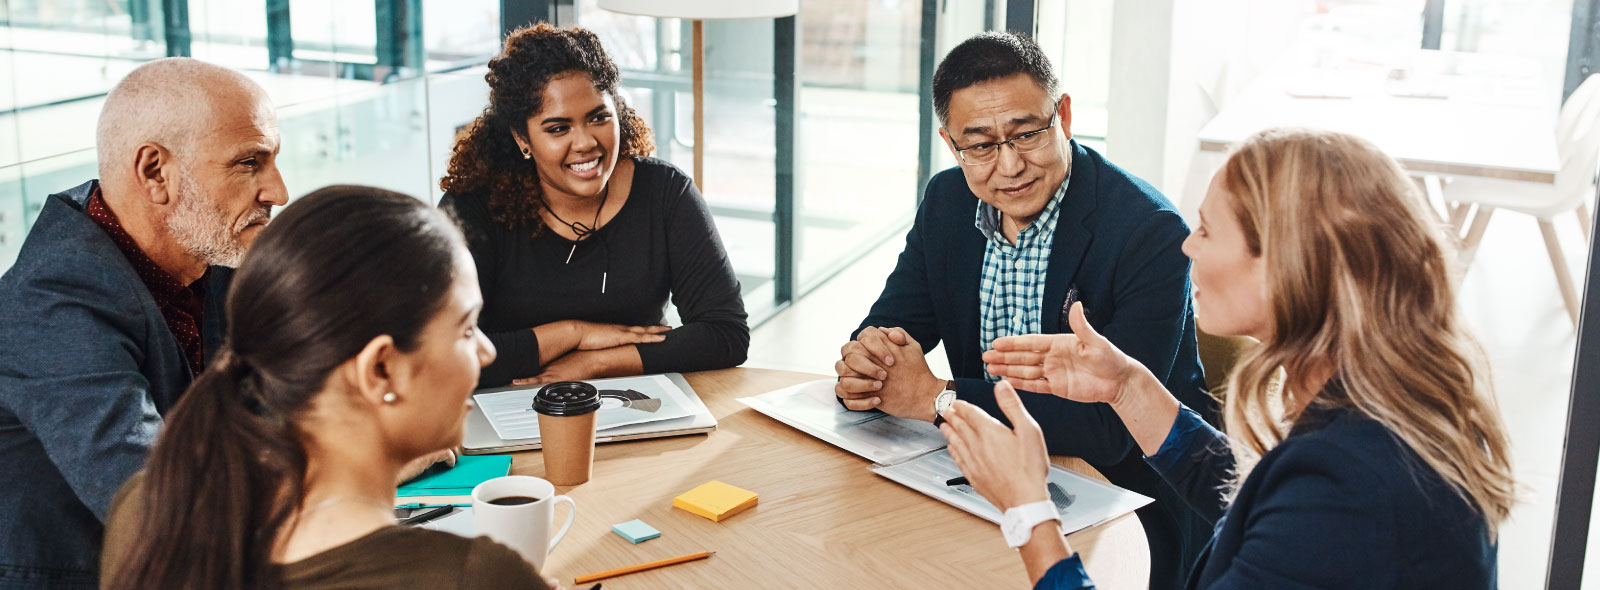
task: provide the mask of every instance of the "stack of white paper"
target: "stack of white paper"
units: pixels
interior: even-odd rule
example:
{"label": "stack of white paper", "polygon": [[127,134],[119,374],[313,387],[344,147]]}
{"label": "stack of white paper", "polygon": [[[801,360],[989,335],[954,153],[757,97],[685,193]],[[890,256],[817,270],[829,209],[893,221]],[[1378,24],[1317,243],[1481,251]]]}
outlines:
{"label": "stack of white paper", "polygon": [[898,418],[876,410],[856,412],[845,408],[835,400],[833,380],[819,380],[798,385],[754,397],[740,398],[741,403],[822,440],[880,464],[895,464],[944,447],[947,443],[939,430],[930,423]]}
{"label": "stack of white paper", "polygon": [[[855,412],[844,408],[834,397],[835,380],[810,382],[738,400],[751,408],[831,444],[877,463],[871,470],[889,479],[995,523],[1000,522],[1001,512],[966,485],[949,486],[946,482],[962,475],[946,448],[947,443],[939,430],[930,423],[891,416],[880,411]],[[1063,533],[1070,533],[1104,522],[1150,503],[1149,498],[1052,465],[1048,478],[1048,490],[1062,517]]]}
{"label": "stack of white paper", "polygon": [[[1084,476],[1075,472],[1052,465],[1048,477],[1049,492],[1060,516],[1063,533],[1070,533],[1105,522],[1150,503],[1153,499]],[[967,485],[948,486],[946,482],[962,475],[948,451],[942,449],[900,464],[872,466],[871,471],[999,525],[1002,513]]]}
{"label": "stack of white paper", "polygon": [[[600,391],[602,405],[596,414],[596,432],[628,425],[674,419],[689,416],[693,406],[679,387],[662,374],[647,376],[588,381]],[[539,387],[491,389],[474,395],[474,399],[499,437],[505,440],[533,439],[539,437],[538,413],[531,408]]]}

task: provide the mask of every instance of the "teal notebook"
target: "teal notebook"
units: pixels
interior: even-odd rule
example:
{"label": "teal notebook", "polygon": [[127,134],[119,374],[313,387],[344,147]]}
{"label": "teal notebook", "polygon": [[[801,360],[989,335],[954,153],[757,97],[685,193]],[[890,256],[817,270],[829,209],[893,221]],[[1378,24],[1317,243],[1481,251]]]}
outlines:
{"label": "teal notebook", "polygon": [[469,495],[478,484],[491,479],[508,475],[512,458],[508,455],[480,455],[478,456],[459,456],[455,468],[414,480],[399,487],[397,497]]}

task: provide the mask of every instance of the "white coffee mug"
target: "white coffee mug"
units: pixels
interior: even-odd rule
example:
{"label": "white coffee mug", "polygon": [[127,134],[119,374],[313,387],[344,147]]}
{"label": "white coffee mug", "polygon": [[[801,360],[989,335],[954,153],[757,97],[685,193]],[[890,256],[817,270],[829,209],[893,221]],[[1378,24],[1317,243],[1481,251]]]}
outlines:
{"label": "white coffee mug", "polygon": [[[544,479],[528,476],[504,476],[485,481],[474,488],[472,493],[473,517],[478,534],[487,536],[514,549],[541,572],[547,556],[562,539],[574,522],[576,511],[575,501],[564,495],[556,495],[554,486]],[[554,505],[562,502],[568,503],[569,509],[565,524],[552,537],[551,532],[554,515]],[[510,497],[522,497],[535,498],[532,502],[510,505],[490,503]]]}

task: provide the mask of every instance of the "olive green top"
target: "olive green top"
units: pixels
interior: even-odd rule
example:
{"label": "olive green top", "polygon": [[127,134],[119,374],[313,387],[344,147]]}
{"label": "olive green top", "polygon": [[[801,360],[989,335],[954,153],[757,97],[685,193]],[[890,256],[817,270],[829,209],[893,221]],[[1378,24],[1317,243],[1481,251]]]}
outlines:
{"label": "olive green top", "polygon": [[[296,562],[282,565],[282,577],[285,590],[359,589],[363,588],[405,590],[464,589],[549,590],[532,566],[510,548],[485,537],[468,538],[440,531],[397,525],[379,529],[349,542]],[[127,483],[113,501],[107,524],[101,570],[106,575],[116,571],[118,559],[125,555],[136,540],[138,520],[134,507],[143,505],[142,471]],[[100,587],[109,588],[109,581],[103,575]]]}

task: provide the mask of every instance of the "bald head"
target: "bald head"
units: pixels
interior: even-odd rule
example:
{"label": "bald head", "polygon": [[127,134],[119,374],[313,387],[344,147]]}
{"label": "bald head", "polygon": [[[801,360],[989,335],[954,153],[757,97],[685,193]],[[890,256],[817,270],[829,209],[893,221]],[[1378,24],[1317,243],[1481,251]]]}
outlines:
{"label": "bald head", "polygon": [[98,121],[96,142],[100,176],[103,183],[114,184],[127,180],[132,174],[132,155],[139,144],[150,143],[160,145],[180,157],[192,156],[196,140],[216,125],[219,108],[268,102],[264,91],[254,82],[236,71],[190,58],[168,58],[148,62],[129,73],[107,96]]}
{"label": "bald head", "polygon": [[207,265],[235,266],[262,226],[270,219],[270,206],[287,204],[286,189],[275,165],[280,142],[273,106],[260,86],[233,70],[187,58],[170,58],[148,62],[133,71],[108,94],[97,125],[97,147],[102,198],[141,249],[168,273],[186,282],[203,274]]}

